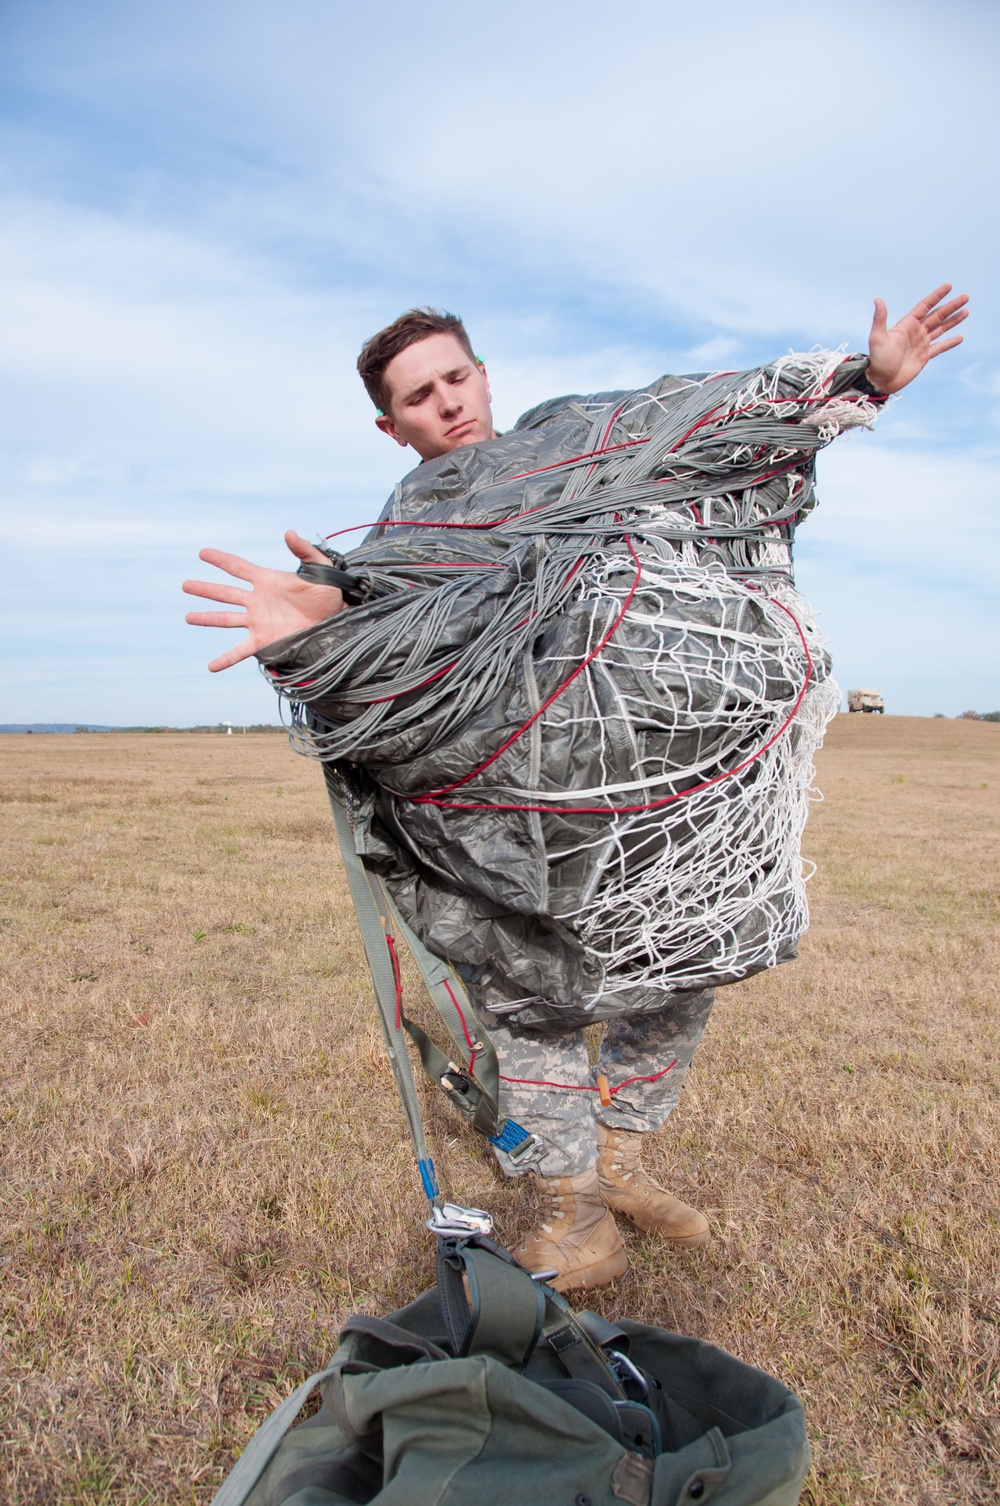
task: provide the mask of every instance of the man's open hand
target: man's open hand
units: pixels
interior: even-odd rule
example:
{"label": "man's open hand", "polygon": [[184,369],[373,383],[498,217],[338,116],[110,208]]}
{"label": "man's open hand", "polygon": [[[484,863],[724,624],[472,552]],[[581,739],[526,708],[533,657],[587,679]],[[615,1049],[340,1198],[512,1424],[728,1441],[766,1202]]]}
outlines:
{"label": "man's open hand", "polygon": [[[310,583],[293,573],[256,566],[240,557],[214,549],[202,549],[198,558],[251,585],[250,591],[221,582],[184,581],[181,588],[188,594],[239,607],[240,611],[187,613],[185,620],[192,625],[243,629],[248,635],[242,643],[212,661],[207,668],[216,673],[246,659],[276,640],[306,629],[337,614],[344,607],[342,592],[335,587]],[[329,564],[329,559],[291,529],[284,535],[288,549],[300,560]]]}
{"label": "man's open hand", "polygon": [[962,335],[942,338],[967,317],[968,295],[960,295],[939,307],[941,300],[951,292],[951,284],[943,284],[917,303],[913,309],[891,328],[887,327],[887,309],[883,299],[875,298],[875,312],[869,340],[870,363],[866,374],[870,382],[878,391],[887,395],[901,390],[919,374],[930,359],[960,344]]}

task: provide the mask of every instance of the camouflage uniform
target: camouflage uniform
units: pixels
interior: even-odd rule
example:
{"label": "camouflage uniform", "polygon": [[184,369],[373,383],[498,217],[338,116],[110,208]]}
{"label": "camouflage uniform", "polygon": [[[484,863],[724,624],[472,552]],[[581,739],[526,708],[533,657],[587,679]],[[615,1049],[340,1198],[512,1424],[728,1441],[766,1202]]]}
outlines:
{"label": "camouflage uniform", "polygon": [[[506,1175],[517,1175],[530,1168],[548,1178],[576,1175],[594,1165],[597,1159],[597,1120],[609,1128],[650,1133],[658,1129],[675,1106],[714,1002],[714,990],[675,994],[670,1004],[657,1012],[619,1016],[606,1024],[597,1062],[591,1067],[584,1032],[576,1029],[557,1036],[516,1033],[496,1023],[483,1024],[497,1052],[501,1076],[500,1105],[502,1115],[511,1118],[542,1140],[545,1154],[529,1168],[515,1167],[503,1152],[495,1152]],[[611,1107],[601,1107],[594,1081],[599,1074],[606,1076],[613,1097]],[[632,1082],[633,1077],[654,1079]]]}

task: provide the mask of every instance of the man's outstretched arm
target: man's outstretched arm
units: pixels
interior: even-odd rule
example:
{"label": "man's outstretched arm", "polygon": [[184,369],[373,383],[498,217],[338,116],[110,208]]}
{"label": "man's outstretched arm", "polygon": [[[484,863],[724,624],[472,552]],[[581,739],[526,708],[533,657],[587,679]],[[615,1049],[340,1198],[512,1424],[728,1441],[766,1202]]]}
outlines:
{"label": "man's outstretched arm", "polygon": [[[344,606],[343,593],[336,587],[310,583],[294,573],[259,567],[231,553],[203,548],[198,558],[249,584],[250,590],[220,582],[184,581],[181,589],[188,594],[237,607],[238,611],[215,612],[197,611],[186,614],[185,620],[192,625],[245,629],[247,636],[242,643],[213,660],[207,667],[213,672],[221,671],[257,653],[261,649],[283,638],[305,630],[338,614]],[[288,548],[299,560],[329,564],[329,558],[290,529],[284,536]]]}
{"label": "man's outstretched arm", "polygon": [[963,343],[961,334],[947,337],[968,315],[968,295],[959,295],[942,305],[942,301],[951,291],[952,284],[943,284],[921,300],[894,326],[888,328],[886,303],[880,298],[875,298],[875,312],[869,339],[869,365],[866,373],[868,381],[880,394],[889,395],[899,391],[913,380],[932,358]]}
{"label": "man's outstretched arm", "polygon": [[[336,616],[344,606],[343,594],[336,587],[312,583],[292,572],[265,569],[224,551],[204,549],[199,557],[250,586],[250,590],[220,582],[184,581],[182,589],[189,594],[240,609],[230,612],[188,612],[185,620],[193,625],[242,629],[248,634],[242,643],[213,660],[208,667],[213,672],[221,671],[292,635],[301,633]],[[944,302],[952,287],[945,283],[924,298],[894,326],[888,328],[886,307],[882,299],[875,299],[875,313],[870,336],[867,380],[876,391],[886,396],[899,391],[917,376],[930,359],[960,344],[963,336],[950,333],[968,316],[966,294]],[[291,530],[284,536],[289,549],[299,560],[329,564],[329,558]]]}

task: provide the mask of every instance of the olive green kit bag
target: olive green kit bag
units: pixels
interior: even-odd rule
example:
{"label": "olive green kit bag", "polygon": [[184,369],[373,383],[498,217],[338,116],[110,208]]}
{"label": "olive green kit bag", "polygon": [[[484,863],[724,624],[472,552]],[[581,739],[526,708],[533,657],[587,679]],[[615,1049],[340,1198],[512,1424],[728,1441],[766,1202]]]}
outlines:
{"label": "olive green kit bag", "polygon": [[[591,1312],[573,1313],[564,1298],[525,1270],[487,1236],[474,1234],[440,1240],[437,1285],[385,1320],[361,1315],[347,1320],[330,1367],[302,1383],[260,1428],[216,1496],[212,1506],[342,1506],[371,1502],[387,1506],[684,1506],[694,1502],[725,1506],[794,1506],[810,1461],[803,1410],[782,1384],[707,1343],[636,1322],[611,1323]],[[319,1410],[295,1427],[289,1426],[317,1385],[323,1398]]]}

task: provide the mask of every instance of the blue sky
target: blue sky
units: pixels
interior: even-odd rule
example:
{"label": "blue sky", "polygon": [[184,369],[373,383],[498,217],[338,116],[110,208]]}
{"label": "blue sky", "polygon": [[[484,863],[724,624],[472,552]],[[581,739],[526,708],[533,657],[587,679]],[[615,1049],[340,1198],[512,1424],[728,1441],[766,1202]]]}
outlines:
{"label": "blue sky", "polygon": [[924,714],[1000,708],[996,621],[1000,567],[1000,306],[996,280],[999,9],[992,3],[713,3],[635,0],[626,9],[570,0],[360,5],[320,0],[0,0],[0,264],[4,688],[0,721],[190,722],[277,720],[277,705],[253,663],[211,677],[203,666],[233,636],[185,626],[179,584],[206,543],[281,565],[287,525],[309,536],[373,518],[408,460],[377,433],[353,364],[362,339],[412,303],[435,303],[463,314],[489,367],[500,427],[547,395],[646,382],[663,371],[750,364],[814,343],[864,349],[874,293],[897,315],[946,277],[974,298],[965,346],[931,366],[871,433],[840,441],[820,458],[821,507],[798,534],[799,583],[819,609],[841,683],[881,686],[893,711]]}

